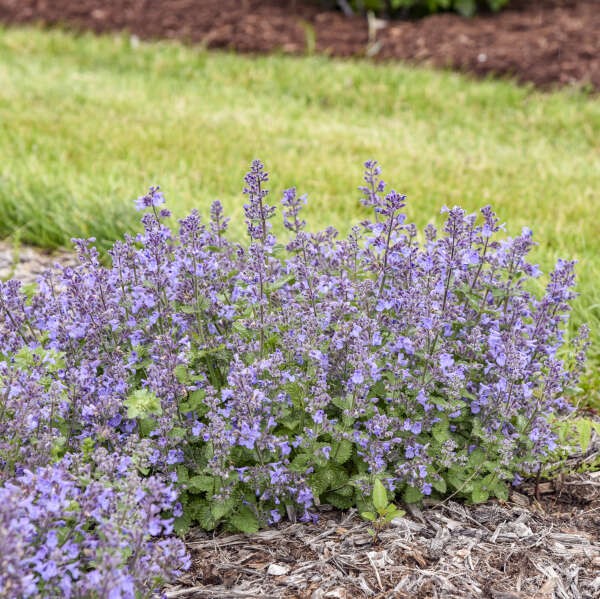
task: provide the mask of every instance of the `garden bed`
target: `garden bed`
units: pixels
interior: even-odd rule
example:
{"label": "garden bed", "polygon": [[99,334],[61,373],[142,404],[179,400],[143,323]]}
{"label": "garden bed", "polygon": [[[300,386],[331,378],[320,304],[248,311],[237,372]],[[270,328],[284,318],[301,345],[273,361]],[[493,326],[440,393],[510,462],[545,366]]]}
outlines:
{"label": "garden bed", "polygon": [[358,56],[369,54],[378,59],[396,59],[453,68],[480,76],[493,74],[510,77],[542,87],[570,84],[588,85],[594,88],[600,87],[600,14],[596,0],[514,0],[506,10],[496,14],[467,19],[451,14],[437,15],[417,21],[395,21],[380,29],[370,43],[366,19],[360,17],[346,18],[338,12],[324,10],[301,0],[202,0],[128,0],[57,0],[50,2],[39,0],[0,0],[0,23],[42,22],[48,24],[65,24],[98,32],[126,30],[142,38],[175,38],[216,48],[227,48],[245,52],[281,51],[298,55],[313,50],[336,56]]}
{"label": "garden bed", "polygon": [[[353,510],[343,512],[326,505],[319,507],[320,519],[316,524],[288,522],[252,535],[222,533],[217,536],[195,529],[187,535],[187,546],[193,558],[193,567],[178,583],[167,590],[167,599],[208,598],[347,599],[358,597],[414,599],[442,596],[449,599],[469,597],[507,599],[594,598],[600,591],[600,472],[567,475],[542,483],[527,482],[512,491],[508,502],[489,501],[485,504],[471,506],[449,500],[435,505],[431,502],[422,510],[413,507],[405,518],[396,518],[374,544],[367,525]],[[41,272],[55,263],[73,264],[77,261],[71,252],[50,253],[27,247],[15,247],[0,243],[0,277],[8,276],[10,270],[26,283],[33,282]],[[573,455],[563,466],[575,470],[586,464],[596,464],[600,455],[600,437],[594,433],[586,453]]]}

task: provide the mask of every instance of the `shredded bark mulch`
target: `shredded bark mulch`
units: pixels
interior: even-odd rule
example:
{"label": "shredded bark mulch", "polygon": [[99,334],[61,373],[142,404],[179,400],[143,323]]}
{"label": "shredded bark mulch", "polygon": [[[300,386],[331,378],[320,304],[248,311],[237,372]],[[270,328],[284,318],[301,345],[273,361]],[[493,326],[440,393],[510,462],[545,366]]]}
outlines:
{"label": "shredded bark mulch", "polygon": [[[344,513],[322,505],[318,524],[290,523],[252,535],[211,534],[196,530],[188,535],[187,544],[193,558],[193,568],[176,585],[166,590],[167,599],[217,598],[222,599],[434,599],[598,599],[600,595],[600,472],[559,476],[552,481],[525,483],[512,492],[508,502],[491,501],[480,505],[464,505],[450,500],[420,509],[412,507],[406,517],[395,519],[374,543],[368,525],[352,510]],[[574,468],[598,463],[600,459],[600,438],[596,435],[586,454],[573,455],[568,462]]]}
{"label": "shredded bark mulch", "polygon": [[507,76],[545,88],[558,85],[577,84],[600,90],[600,0],[513,0],[509,7],[497,14],[488,14],[469,19],[450,14],[435,15],[421,20],[382,22],[359,17],[346,18],[339,12],[323,9],[308,0],[0,0],[0,21],[7,24],[34,22],[68,25],[99,32],[126,30],[142,38],[176,38],[217,48],[229,48],[245,52],[263,52],[280,51],[297,54],[313,50],[336,56],[371,56],[377,59],[396,59],[453,68],[480,76],[492,74]]}

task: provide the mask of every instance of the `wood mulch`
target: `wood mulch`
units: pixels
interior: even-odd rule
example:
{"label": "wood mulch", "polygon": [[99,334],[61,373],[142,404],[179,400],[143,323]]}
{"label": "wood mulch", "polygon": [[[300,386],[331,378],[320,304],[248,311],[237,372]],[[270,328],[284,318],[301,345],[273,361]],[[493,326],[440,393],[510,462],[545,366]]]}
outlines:
{"label": "wood mulch", "polygon": [[[200,531],[189,533],[187,544],[193,558],[193,567],[176,586],[167,589],[167,599],[217,598],[222,599],[346,599],[361,598],[384,599],[464,599],[475,598],[504,599],[597,599],[600,595],[600,472],[566,475],[542,484],[525,483],[512,492],[508,502],[491,501],[480,505],[466,505],[452,501],[410,509],[407,517],[395,519],[374,544],[365,524],[353,510],[343,513],[322,505],[318,524],[290,523],[252,535],[211,534]],[[571,457],[571,466],[597,463],[600,458],[600,438],[596,435],[586,454]]]}
{"label": "wood mulch", "polygon": [[176,38],[214,48],[227,48],[245,52],[281,51],[300,55],[313,47],[318,52],[344,57],[369,55],[377,59],[393,59],[453,68],[479,76],[495,75],[506,76],[544,88],[560,85],[577,84],[600,90],[600,0],[513,0],[507,9],[495,15],[485,14],[468,20],[452,14],[436,15],[419,20],[368,23],[364,17],[345,18],[340,12],[323,9],[309,0],[0,0],[0,24],[39,22],[64,25],[100,32],[126,30],[142,38]]}

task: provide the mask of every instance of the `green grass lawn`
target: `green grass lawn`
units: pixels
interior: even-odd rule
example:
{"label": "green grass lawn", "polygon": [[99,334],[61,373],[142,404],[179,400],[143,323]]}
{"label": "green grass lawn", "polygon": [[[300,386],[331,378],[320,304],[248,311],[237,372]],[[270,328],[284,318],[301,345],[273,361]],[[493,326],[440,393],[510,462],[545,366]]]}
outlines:
{"label": "green grass lawn", "polygon": [[458,204],[472,211],[490,202],[513,234],[528,224],[534,231],[540,245],[535,256],[545,270],[559,257],[579,259],[580,295],[575,307],[576,322],[590,321],[598,342],[600,315],[600,222],[596,214],[600,198],[600,99],[575,90],[544,94],[503,81],[473,82],[458,74],[359,61],[334,61],[321,57],[252,57],[207,52],[171,43],[133,44],[127,36],[97,38],[28,28],[0,31],[0,237],[19,235],[20,240],[50,247],[68,244],[70,237],[95,236],[103,246],[138,224],[132,201],[151,184],[160,183],[176,216],[196,207],[205,214],[212,199],[219,198],[235,221],[235,234],[243,234],[241,181],[250,160],[260,156],[272,172],[271,188],[276,201],[285,187],[295,185],[310,196],[307,218],[314,229],[331,223],[346,232],[350,223],[366,215],[358,200],[363,160],[374,158],[382,162],[386,181],[409,196],[408,216],[420,225],[439,220],[440,206]]}

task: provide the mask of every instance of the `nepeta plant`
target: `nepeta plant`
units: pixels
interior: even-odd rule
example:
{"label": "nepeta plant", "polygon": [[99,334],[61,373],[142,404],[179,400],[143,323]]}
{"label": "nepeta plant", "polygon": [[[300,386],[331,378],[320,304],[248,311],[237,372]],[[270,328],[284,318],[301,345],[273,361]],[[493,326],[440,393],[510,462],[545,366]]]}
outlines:
{"label": "nepeta plant", "polygon": [[[37,290],[26,294],[15,281],[0,285],[1,383],[0,453],[5,480],[26,468],[90,446],[113,452],[139,437],[148,445],[151,474],[178,485],[182,513],[175,511],[177,530],[195,521],[210,530],[218,525],[249,532],[285,517],[311,519],[318,501],[366,510],[375,480],[381,480],[389,491],[412,503],[425,495],[453,493],[477,501],[506,496],[508,483],[536,470],[557,442],[548,417],[570,410],[567,397],[583,366],[586,330],[575,340],[573,352],[566,351],[564,333],[574,281],[573,262],[559,260],[541,299],[529,290],[528,281],[542,273],[526,259],[534,243],[528,228],[515,238],[497,239],[502,226],[489,206],[483,209],[480,220],[459,208],[442,209],[447,218],[441,232],[429,225],[422,235],[404,218],[405,196],[387,189],[376,162],[366,162],[362,202],[373,209],[374,219],[355,225],[343,240],[333,228],[311,234],[300,214],[306,199],[291,188],[283,193],[282,215],[290,237],[285,246],[277,242],[269,224],[276,211],[268,202],[268,174],[256,160],[245,179],[247,246],[227,239],[228,222],[217,200],[205,225],[196,210],[180,221],[177,234],[168,225],[170,214],[157,187],[137,200],[145,230],[135,238],[127,236],[110,250],[111,268],[102,267],[91,240],[75,240],[81,265],[42,276]],[[23,435],[15,440],[13,422],[18,422]]]}

